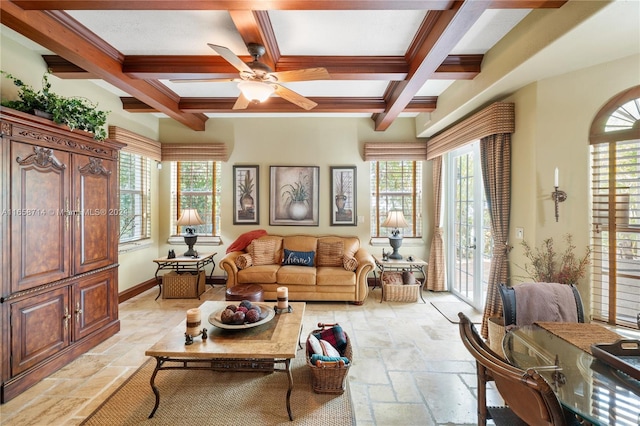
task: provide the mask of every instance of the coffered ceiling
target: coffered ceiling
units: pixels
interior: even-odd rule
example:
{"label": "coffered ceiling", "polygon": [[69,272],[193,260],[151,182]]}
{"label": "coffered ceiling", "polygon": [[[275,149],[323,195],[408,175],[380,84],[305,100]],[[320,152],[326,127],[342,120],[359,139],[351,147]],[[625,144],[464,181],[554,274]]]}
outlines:
{"label": "coffered ceiling", "polygon": [[[535,8],[556,9],[566,4],[564,0],[352,0],[253,0],[61,0],[2,0],[0,18],[2,25],[31,40],[55,75],[69,79],[93,79],[121,96],[123,108],[133,113],[153,113],[168,116],[195,130],[203,130],[205,121],[211,117],[235,115],[295,115],[371,116],[377,130],[386,130],[397,117],[434,111],[440,93],[456,80],[469,80],[481,73],[484,54]],[[325,67],[332,78],[312,81],[281,83],[286,87],[312,100],[318,106],[308,111],[275,95],[261,104],[250,104],[245,111],[232,109],[240,92],[235,82],[177,82],[172,80],[236,78],[239,71],[209,47],[208,43],[227,47],[245,62],[251,62],[246,45],[251,42],[265,45],[266,53],[260,60],[277,72],[320,67]]]}

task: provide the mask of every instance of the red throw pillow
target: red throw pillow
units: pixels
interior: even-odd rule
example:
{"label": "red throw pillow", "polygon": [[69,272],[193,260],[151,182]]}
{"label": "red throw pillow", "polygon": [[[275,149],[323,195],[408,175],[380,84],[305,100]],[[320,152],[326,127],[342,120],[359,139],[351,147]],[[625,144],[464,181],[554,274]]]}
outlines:
{"label": "red throw pillow", "polygon": [[267,231],[263,229],[256,230],[250,231],[241,235],[227,248],[226,253],[229,253],[235,251],[241,251],[245,249],[253,240],[262,236],[267,235]]}

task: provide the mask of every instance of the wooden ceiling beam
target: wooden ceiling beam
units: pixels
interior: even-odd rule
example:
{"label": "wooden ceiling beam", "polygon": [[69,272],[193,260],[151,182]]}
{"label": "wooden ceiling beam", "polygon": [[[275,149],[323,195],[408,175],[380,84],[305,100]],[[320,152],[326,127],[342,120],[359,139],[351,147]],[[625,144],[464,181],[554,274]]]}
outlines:
{"label": "wooden ceiling beam", "polygon": [[[301,0],[271,0],[267,2],[263,0],[11,0],[25,10],[450,10],[453,6],[454,0]],[[493,0],[488,7],[494,9],[520,8],[527,9],[550,8],[559,8],[569,0]]]}
{"label": "wooden ceiling beam", "polygon": [[410,65],[408,77],[403,81],[394,85],[385,97],[387,108],[384,113],[374,115],[375,127],[376,131],[383,131],[387,129],[415,96],[429,78],[433,76],[436,70],[445,60],[451,51],[490,5],[489,1],[475,0],[471,2],[456,3],[456,9],[448,11],[428,12],[416,36],[414,44],[408,49],[407,54]]}
{"label": "wooden ceiling beam", "polygon": [[230,10],[229,12],[232,19],[245,44],[254,43],[264,45],[266,53],[259,60],[267,65],[274,70],[280,58],[280,53],[275,34],[267,11],[246,11]]}
{"label": "wooden ceiling beam", "polygon": [[7,0],[0,2],[0,22],[8,27],[59,55],[72,63],[146,103],[155,107],[177,121],[194,130],[204,130],[207,117],[201,114],[189,114],[178,109],[178,95],[166,90],[160,90],[160,85],[152,82],[130,78],[122,72],[122,67],[118,52],[113,49],[106,49],[98,43],[92,42],[95,37],[87,30],[64,12],[26,11]]}
{"label": "wooden ceiling beam", "polygon": [[449,10],[452,6],[454,0],[313,0],[271,0],[267,1],[261,0],[12,0],[23,9],[36,10],[426,10]]}
{"label": "wooden ceiling beam", "polygon": [[[238,71],[219,56],[136,56],[125,56],[122,67],[123,73],[132,78],[143,79],[184,79],[237,78]],[[332,56],[314,57],[302,56],[281,57],[275,71],[285,71],[323,66],[328,70],[334,80],[403,80],[409,72],[409,66],[406,60],[401,56],[373,57],[354,57]],[[472,79],[480,73],[483,55],[449,55],[438,68],[432,78],[449,80]],[[72,79],[97,78],[81,68],[57,55],[43,55],[43,59],[53,74],[61,78]],[[251,61],[249,56],[240,56],[244,61]]]}
{"label": "wooden ceiling beam", "polygon": [[[383,98],[364,97],[358,98],[312,97],[310,99],[319,104],[311,112],[338,113],[369,113],[373,114],[384,112],[386,104]],[[237,98],[182,98],[179,103],[182,110],[194,113],[219,113],[223,112],[234,113],[245,111],[232,110]],[[246,112],[305,112],[297,106],[279,97],[272,97],[266,102],[257,105],[251,104]],[[437,97],[415,97],[407,106],[403,112],[431,112],[435,110],[437,102]],[[122,96],[121,101],[125,111],[133,113],[149,113],[160,112],[135,98]]]}

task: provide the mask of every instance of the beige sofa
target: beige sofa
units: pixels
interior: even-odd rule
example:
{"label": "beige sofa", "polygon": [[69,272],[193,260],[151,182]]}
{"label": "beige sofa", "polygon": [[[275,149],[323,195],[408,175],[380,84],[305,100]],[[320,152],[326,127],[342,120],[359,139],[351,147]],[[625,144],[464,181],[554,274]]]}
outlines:
{"label": "beige sofa", "polygon": [[227,288],[244,283],[258,284],[262,286],[265,300],[276,300],[278,286],[288,287],[288,298],[292,301],[347,301],[362,305],[368,293],[367,275],[373,270],[375,264],[372,256],[360,246],[360,241],[357,237],[298,235],[283,236],[275,235],[265,235],[254,240],[244,250],[230,252],[218,264],[224,269],[227,275]]}

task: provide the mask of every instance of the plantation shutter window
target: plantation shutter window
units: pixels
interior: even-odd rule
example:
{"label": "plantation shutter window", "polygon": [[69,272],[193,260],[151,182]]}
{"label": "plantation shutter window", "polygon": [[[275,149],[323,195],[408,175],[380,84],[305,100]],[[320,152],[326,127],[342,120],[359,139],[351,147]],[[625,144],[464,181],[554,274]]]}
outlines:
{"label": "plantation shutter window", "polygon": [[123,243],[135,241],[150,237],[150,159],[139,155],[121,151],[119,155],[119,191],[120,207],[118,211],[119,215],[119,242]]}
{"label": "plantation shutter window", "polygon": [[596,118],[591,132],[592,200],[592,240],[593,246],[592,279],[592,314],[594,319],[602,320],[612,324],[636,326],[640,319],[640,85],[615,98],[614,103],[607,104]]}
{"label": "plantation shutter window", "polygon": [[183,210],[190,208],[195,208],[204,222],[202,225],[194,226],[196,234],[214,236],[220,236],[220,213],[221,183],[221,163],[214,161],[171,161],[172,174],[171,223],[172,235],[180,235],[184,230],[176,224]]}

